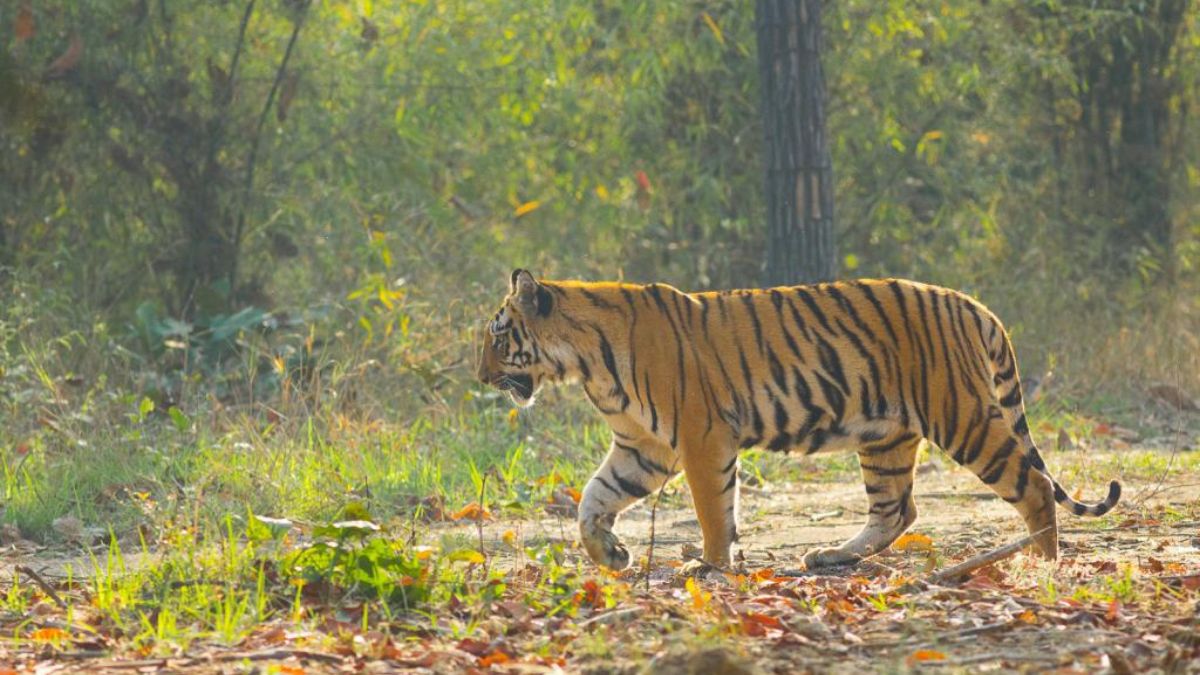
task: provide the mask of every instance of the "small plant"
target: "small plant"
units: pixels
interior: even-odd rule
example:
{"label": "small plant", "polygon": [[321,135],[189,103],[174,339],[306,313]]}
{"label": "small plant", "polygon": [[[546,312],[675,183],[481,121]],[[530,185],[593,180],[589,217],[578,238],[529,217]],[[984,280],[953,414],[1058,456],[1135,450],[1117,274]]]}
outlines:
{"label": "small plant", "polygon": [[316,541],[286,556],[279,566],[287,576],[297,578],[306,585],[322,587],[327,591],[378,599],[388,605],[408,609],[416,606],[428,599],[430,570],[415,552],[411,551],[406,543],[381,536],[379,526],[367,519],[337,522],[315,529]]}

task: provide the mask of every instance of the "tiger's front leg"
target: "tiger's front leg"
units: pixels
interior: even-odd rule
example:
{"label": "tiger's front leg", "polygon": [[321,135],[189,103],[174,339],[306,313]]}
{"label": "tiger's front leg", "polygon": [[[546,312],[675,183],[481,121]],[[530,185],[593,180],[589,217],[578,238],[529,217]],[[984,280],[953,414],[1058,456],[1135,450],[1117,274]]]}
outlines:
{"label": "tiger's front leg", "polygon": [[606,459],[589,481],[582,494],[579,511],[579,521],[581,540],[591,559],[598,564],[616,571],[625,569],[630,563],[629,551],[612,530],[619,514],[659,488],[679,471],[674,452],[662,442],[652,438],[631,438],[615,436]]}

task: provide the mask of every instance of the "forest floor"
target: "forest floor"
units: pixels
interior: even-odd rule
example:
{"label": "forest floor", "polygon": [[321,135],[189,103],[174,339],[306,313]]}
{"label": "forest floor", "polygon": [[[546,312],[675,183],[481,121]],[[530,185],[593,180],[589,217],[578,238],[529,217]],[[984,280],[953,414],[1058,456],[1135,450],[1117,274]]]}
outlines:
{"label": "forest floor", "polygon": [[[1016,511],[938,453],[919,467],[916,495],[920,516],[909,534],[890,550],[857,566],[809,573],[798,568],[807,548],[841,543],[865,521],[865,497],[852,463],[805,481],[806,465],[765,480],[749,476],[741,498],[741,540],[736,568],[689,581],[676,573],[701,536],[682,481],[627,513],[616,527],[638,562],[619,576],[602,572],[585,560],[578,546],[570,498],[533,509],[486,509],[472,503],[461,511],[383,527],[411,551],[420,570],[400,586],[428,587],[413,609],[392,611],[355,593],[370,581],[307,587],[272,570],[300,548],[321,538],[321,527],[285,522],[286,535],[255,547],[185,541],[116,554],[111,544],[65,550],[9,541],[0,553],[0,577],[13,580],[0,621],[0,672],[381,672],[426,672],[749,673],[1027,670],[1065,672],[1200,672],[1200,452],[1160,440],[1132,443],[1110,436],[1086,446],[1047,454],[1059,480],[1087,501],[1100,498],[1110,477],[1121,477],[1125,493],[1119,509],[1101,519],[1081,519],[1060,511],[1061,561],[1052,565],[1024,551],[949,579],[936,572],[1026,535]],[[328,582],[339,564],[385,575],[391,563],[364,555],[351,561],[328,558]],[[212,631],[202,636],[181,630],[189,603],[202,607]],[[345,551],[382,535],[371,531],[336,538]],[[214,559],[185,572],[184,556],[205,557]],[[189,593],[212,595],[181,602]]]}

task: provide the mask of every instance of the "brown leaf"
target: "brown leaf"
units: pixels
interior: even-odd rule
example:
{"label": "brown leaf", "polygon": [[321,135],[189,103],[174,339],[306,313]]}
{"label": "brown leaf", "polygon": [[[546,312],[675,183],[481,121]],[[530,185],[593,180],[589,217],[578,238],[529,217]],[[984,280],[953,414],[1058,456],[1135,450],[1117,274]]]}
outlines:
{"label": "brown leaf", "polygon": [[1068,450],[1073,450],[1075,447],[1075,443],[1070,434],[1065,428],[1060,428],[1058,433],[1056,445],[1057,449],[1061,451]]}
{"label": "brown leaf", "polygon": [[1160,384],[1149,387],[1148,391],[1151,396],[1176,408],[1182,410],[1194,412],[1200,411],[1200,407],[1196,403],[1187,393],[1180,388],[1176,386],[1168,384]]}
{"label": "brown leaf", "polygon": [[81,59],[83,52],[83,43],[78,33],[72,33],[69,39],[68,47],[63,53],[47,66],[45,73],[45,77],[50,78],[56,78],[64,76],[78,65]]}
{"label": "brown leaf", "polygon": [[287,119],[288,111],[292,103],[298,88],[299,80],[299,73],[293,72],[288,72],[285,77],[281,86],[276,112],[278,121],[283,122]]}
{"label": "brown leaf", "polygon": [[22,2],[18,10],[17,16],[14,22],[14,31],[16,40],[19,42],[30,39],[36,34],[36,26],[30,2],[27,0]]}
{"label": "brown leaf", "polygon": [[362,27],[360,36],[363,40],[369,43],[373,43],[379,38],[380,32],[376,24],[365,17],[361,17]]}
{"label": "brown leaf", "polygon": [[225,101],[227,96],[230,83],[230,76],[225,70],[215,63],[209,58],[206,62],[207,71],[214,98],[219,101]]}
{"label": "brown leaf", "polygon": [[473,520],[477,521],[493,519],[492,513],[485,507],[481,507],[477,502],[471,502],[449,517],[453,520]]}

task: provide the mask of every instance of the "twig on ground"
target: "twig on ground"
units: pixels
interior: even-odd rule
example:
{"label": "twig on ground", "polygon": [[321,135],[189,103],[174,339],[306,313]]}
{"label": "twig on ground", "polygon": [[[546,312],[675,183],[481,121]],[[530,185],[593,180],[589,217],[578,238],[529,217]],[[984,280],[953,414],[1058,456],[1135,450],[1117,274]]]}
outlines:
{"label": "twig on ground", "polygon": [[210,656],[201,656],[193,658],[188,665],[196,665],[209,661],[224,662],[243,661],[282,660],[293,657],[299,660],[321,661],[326,663],[339,664],[344,661],[344,657],[338,655],[297,649],[273,649],[259,652],[251,652],[214,654]]}
{"label": "twig on ground", "polygon": [[1000,653],[988,653],[958,658],[950,658],[939,661],[924,661],[921,665],[925,667],[953,667],[986,663],[992,661],[1025,662],[1057,662],[1061,660],[1061,656],[1050,654],[1028,654]]}
{"label": "twig on ground", "polygon": [[1010,620],[1001,622],[940,633],[927,638],[917,640],[907,639],[897,639],[863,644],[863,648],[892,648],[901,646],[910,647],[925,645],[935,645],[943,642],[960,639],[966,637],[971,637],[1014,627],[1018,622]]}
{"label": "twig on ground", "polygon": [[50,598],[61,608],[65,609],[69,606],[58,594],[36,571],[29,567],[24,565],[17,565],[14,569],[18,572],[24,574],[28,577]]}
{"label": "twig on ground", "polygon": [[999,499],[999,496],[993,492],[967,492],[945,491],[933,491],[935,492],[922,493],[917,496],[924,498],[938,498],[942,499],[959,498],[967,498],[979,500],[992,500]]}
{"label": "twig on ground", "polygon": [[958,564],[930,575],[925,581],[932,584],[941,584],[959,577],[979,568],[1006,558],[1018,552],[1033,543],[1036,537],[1048,531],[1049,526],[1037,532],[1005,545],[968,559]]}
{"label": "twig on ground", "polygon": [[644,614],[645,609],[640,607],[636,607],[617,610],[608,612],[591,617],[577,625],[581,628],[586,628],[595,625],[610,625],[615,623],[619,623],[633,619]]}

